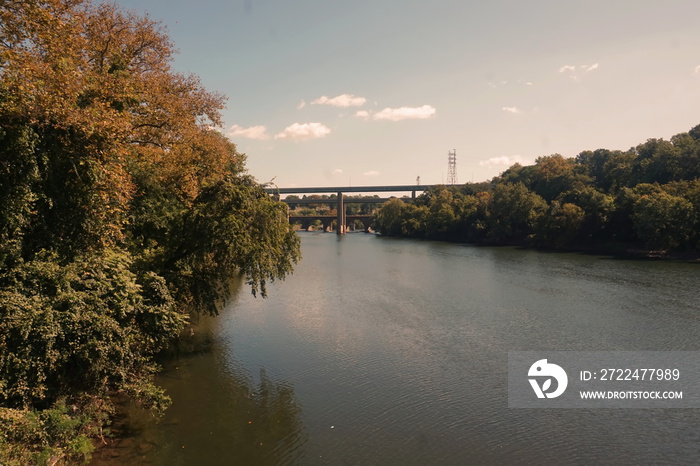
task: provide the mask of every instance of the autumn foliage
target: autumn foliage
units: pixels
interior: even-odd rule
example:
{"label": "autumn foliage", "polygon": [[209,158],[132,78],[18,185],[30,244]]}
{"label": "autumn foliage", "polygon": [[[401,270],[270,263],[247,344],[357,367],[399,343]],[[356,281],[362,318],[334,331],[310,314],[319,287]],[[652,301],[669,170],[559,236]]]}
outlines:
{"label": "autumn foliage", "polygon": [[160,23],[110,5],[96,5],[80,0],[0,1],[0,463],[85,461],[91,448],[87,438],[98,433],[110,409],[108,394],[126,393],[157,409],[167,406],[167,397],[151,381],[157,368],[152,357],[177,336],[193,312],[215,313],[232,274],[243,273],[254,293],[266,294],[266,283],[289,274],[299,257],[299,242],[287,225],[284,205],[273,201],[245,170],[245,158],[218,130],[224,97],[204,89],[197,77],[178,73],[170,67],[174,48]]}

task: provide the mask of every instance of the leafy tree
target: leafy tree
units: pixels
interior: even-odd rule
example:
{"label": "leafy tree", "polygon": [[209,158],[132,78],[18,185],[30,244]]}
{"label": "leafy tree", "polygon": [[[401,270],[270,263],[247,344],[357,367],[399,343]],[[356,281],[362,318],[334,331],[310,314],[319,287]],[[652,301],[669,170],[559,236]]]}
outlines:
{"label": "leafy tree", "polygon": [[489,181],[483,181],[485,182],[467,183],[460,187],[460,193],[466,196],[471,195],[476,195],[482,192],[487,192],[492,189],[492,183]]}
{"label": "leafy tree", "polygon": [[451,237],[455,227],[456,217],[455,212],[453,207],[454,199],[452,192],[443,188],[433,192],[428,204],[429,214],[427,221],[427,234],[430,239],[447,239]]}
{"label": "leafy tree", "polygon": [[533,172],[529,188],[549,202],[556,198],[559,194],[576,188],[581,188],[590,182],[589,178],[581,173],[577,173],[575,163],[573,159],[566,159],[558,154],[545,157],[539,157],[536,161],[534,174]]}
{"label": "leafy tree", "polygon": [[110,411],[109,394],[126,393],[158,409],[167,405],[167,397],[151,382],[156,366],[152,357],[180,333],[190,312],[215,312],[232,273],[244,274],[254,293],[266,294],[266,283],[289,274],[299,257],[299,242],[286,223],[286,206],[271,199],[245,171],[245,157],[217,130],[225,98],[204,89],[197,78],[172,71],[173,46],[161,26],[150,18],[124,12],[113,5],[96,5],[80,0],[0,1],[0,306],[0,440],[0,463],[34,463],[56,457],[75,462],[88,457],[80,436],[93,435]]}
{"label": "leafy tree", "polygon": [[[144,391],[155,392],[148,379],[156,367],[143,358],[162,349],[176,336],[186,321],[186,316],[178,312],[164,280],[150,271],[138,276],[130,270],[130,258],[125,252],[108,250],[98,256],[82,258],[63,267],[49,255],[14,268],[0,276],[0,310],[2,330],[0,334],[0,374],[2,382],[0,400],[4,406],[20,408],[38,406],[75,393],[98,393],[110,390]],[[153,402],[162,405],[165,401],[161,399]]]}
{"label": "leafy tree", "polygon": [[634,173],[637,158],[634,150],[623,152],[613,152],[603,166],[604,174],[602,184],[609,192],[615,193],[626,187],[633,187],[637,182]]}
{"label": "leafy tree", "polygon": [[224,296],[221,278],[229,276],[231,270],[240,270],[247,279],[254,294],[259,292],[266,297],[266,282],[282,279],[292,271],[292,266],[299,258],[299,239],[287,225],[286,205],[271,200],[262,188],[248,176],[234,180],[226,180],[204,189],[184,219],[184,237],[166,265],[165,277],[173,276],[181,301],[194,304],[195,308],[216,313],[215,302]]}
{"label": "leafy tree", "polygon": [[427,232],[430,213],[429,209],[425,206],[418,206],[414,204],[404,204],[401,215],[401,235],[414,238],[423,238],[427,237]]}
{"label": "leafy tree", "polygon": [[398,198],[392,198],[384,204],[380,210],[374,215],[374,224],[381,233],[388,236],[397,236],[401,234],[402,228],[402,219],[404,207],[406,204]]}
{"label": "leafy tree", "polygon": [[578,227],[578,231],[576,235],[576,240],[587,245],[595,244],[605,242],[608,237],[609,231],[609,223],[615,208],[614,198],[597,190],[591,186],[587,186],[582,188],[577,189],[560,194],[557,198],[560,204],[572,203],[574,205],[580,207],[584,216]]}
{"label": "leafy tree", "polygon": [[671,142],[679,154],[678,161],[679,179],[686,180],[692,180],[700,178],[700,124],[686,133],[682,133],[675,135],[671,138]]}
{"label": "leafy tree", "polygon": [[524,166],[519,163],[516,163],[503,172],[500,176],[494,179],[494,184],[497,185],[503,183],[510,183],[512,184],[521,183],[526,186],[532,186],[536,173],[537,168],[533,165],[529,166]]}
{"label": "leafy tree", "polygon": [[634,170],[635,181],[639,183],[651,183],[656,182],[662,184],[675,180],[680,179],[681,171],[681,167],[680,163],[681,153],[678,147],[669,142],[662,139],[649,139],[646,143],[641,144],[636,147],[637,158]]}
{"label": "leafy tree", "polygon": [[647,243],[647,247],[653,249],[673,249],[688,243],[693,234],[696,213],[690,201],[681,197],[673,196],[665,192],[657,192],[643,195],[635,202],[633,218],[636,231],[639,238]]}
{"label": "leafy tree", "polygon": [[575,239],[578,234],[585,217],[584,211],[577,205],[570,203],[561,204],[557,201],[552,201],[546,214],[540,217],[537,227],[537,242],[541,244],[558,248],[569,246],[573,244]]}
{"label": "leafy tree", "polygon": [[482,239],[476,230],[476,225],[481,221],[485,220],[485,216],[480,210],[480,199],[475,195],[461,195],[456,198],[453,207],[456,216],[454,231],[455,239],[465,241],[477,241]]}
{"label": "leafy tree", "polygon": [[107,250],[95,256],[84,257],[65,265],[59,264],[54,256],[48,253],[0,274],[0,430],[7,445],[0,449],[2,463],[41,463],[50,457],[75,462],[88,458],[92,448],[86,437],[96,435],[112,409],[109,394],[125,393],[156,410],[163,410],[170,400],[152,381],[157,367],[151,356],[177,336],[187,320],[177,309],[164,280],[152,272],[133,273],[129,255],[122,251]]}
{"label": "leafy tree", "polygon": [[586,170],[586,174],[589,176],[594,187],[598,190],[604,192],[609,192],[613,185],[613,180],[611,174],[610,168],[614,161],[624,158],[623,152],[619,151],[612,151],[605,149],[598,149],[594,151],[585,151],[580,153],[576,158],[576,163]]}
{"label": "leafy tree", "polygon": [[497,243],[507,243],[520,241],[529,237],[534,231],[537,221],[547,208],[547,204],[544,199],[526,188],[521,182],[516,184],[500,184],[496,186],[489,208],[489,215],[487,221],[489,229],[488,240]]}

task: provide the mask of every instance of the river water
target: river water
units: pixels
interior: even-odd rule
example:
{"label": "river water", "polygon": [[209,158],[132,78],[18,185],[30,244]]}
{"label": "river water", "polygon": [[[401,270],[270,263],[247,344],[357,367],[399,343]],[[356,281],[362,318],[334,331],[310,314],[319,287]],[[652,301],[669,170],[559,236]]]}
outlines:
{"label": "river water", "polygon": [[343,465],[586,464],[700,464],[700,409],[523,409],[507,408],[507,352],[533,350],[685,350],[700,350],[700,264],[661,261],[623,260],[598,256],[394,239],[365,234],[301,233],[303,258],[292,276],[269,287],[268,299],[254,298],[245,287],[233,294],[216,319],[202,319],[197,330],[198,350],[174,360],[157,380],[173,398],[173,405],[158,422],[134,417],[126,439],[95,463],[184,465],[283,464]]}

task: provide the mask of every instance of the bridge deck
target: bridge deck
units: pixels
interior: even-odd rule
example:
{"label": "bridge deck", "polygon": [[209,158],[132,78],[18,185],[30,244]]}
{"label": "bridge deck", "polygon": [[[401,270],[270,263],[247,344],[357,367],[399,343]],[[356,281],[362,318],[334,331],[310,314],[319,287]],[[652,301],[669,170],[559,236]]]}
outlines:
{"label": "bridge deck", "polygon": [[[281,201],[291,205],[301,204],[299,205],[318,204],[337,204],[337,198],[317,199],[306,198],[306,199],[291,200],[287,199],[281,199]],[[360,198],[344,197],[344,204],[379,204],[387,202],[390,198]]]}
{"label": "bridge deck", "polygon": [[423,191],[440,185],[407,185],[385,186],[353,186],[331,187],[307,187],[285,188],[265,188],[266,192],[270,194],[310,194],[333,193],[344,192],[342,193],[357,192],[404,192]]}

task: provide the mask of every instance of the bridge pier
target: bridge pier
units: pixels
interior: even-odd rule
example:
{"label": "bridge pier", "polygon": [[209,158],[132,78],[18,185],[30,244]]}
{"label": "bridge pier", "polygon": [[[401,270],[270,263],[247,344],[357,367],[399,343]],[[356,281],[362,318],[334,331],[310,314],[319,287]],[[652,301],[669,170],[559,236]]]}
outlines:
{"label": "bridge pier", "polygon": [[344,204],[343,193],[339,191],[337,194],[337,227],[336,234],[341,235],[345,233],[346,225],[345,226],[346,221],[345,208]]}

